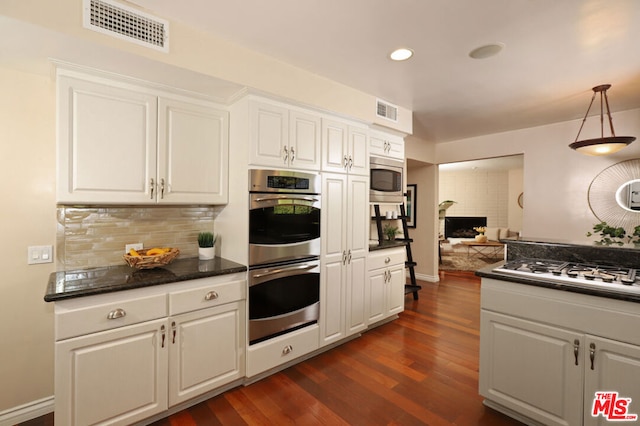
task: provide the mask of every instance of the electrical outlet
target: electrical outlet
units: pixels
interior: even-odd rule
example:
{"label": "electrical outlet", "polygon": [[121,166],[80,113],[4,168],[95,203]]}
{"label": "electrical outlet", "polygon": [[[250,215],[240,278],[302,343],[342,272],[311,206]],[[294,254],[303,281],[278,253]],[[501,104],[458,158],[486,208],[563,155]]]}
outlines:
{"label": "electrical outlet", "polygon": [[28,246],[28,256],[27,263],[30,264],[53,263],[53,248],[50,244],[45,246]]}
{"label": "electrical outlet", "polygon": [[143,243],[134,243],[130,244],[126,244],[125,247],[125,253],[129,253],[130,249],[138,250],[142,250],[143,248]]}

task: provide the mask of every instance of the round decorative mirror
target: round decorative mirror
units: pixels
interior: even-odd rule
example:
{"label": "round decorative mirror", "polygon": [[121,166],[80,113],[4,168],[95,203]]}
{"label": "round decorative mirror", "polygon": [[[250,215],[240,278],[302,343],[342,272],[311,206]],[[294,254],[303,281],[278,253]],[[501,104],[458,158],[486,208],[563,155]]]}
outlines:
{"label": "round decorative mirror", "polygon": [[617,163],[605,169],[595,177],[589,187],[588,194],[589,205],[593,213],[599,220],[616,227],[621,226],[628,232],[632,231],[635,226],[640,225],[640,159],[633,159]]}

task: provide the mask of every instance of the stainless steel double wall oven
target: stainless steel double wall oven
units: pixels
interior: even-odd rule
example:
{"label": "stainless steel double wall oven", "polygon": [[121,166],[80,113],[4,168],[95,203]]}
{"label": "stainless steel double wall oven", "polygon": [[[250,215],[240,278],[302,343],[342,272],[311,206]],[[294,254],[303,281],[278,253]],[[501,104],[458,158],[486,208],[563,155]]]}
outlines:
{"label": "stainless steel double wall oven", "polygon": [[249,170],[249,191],[250,201],[249,224],[249,342],[253,344],[318,322],[319,313],[320,268],[319,263],[320,247],[321,180],[319,174],[279,170],[261,170]]}

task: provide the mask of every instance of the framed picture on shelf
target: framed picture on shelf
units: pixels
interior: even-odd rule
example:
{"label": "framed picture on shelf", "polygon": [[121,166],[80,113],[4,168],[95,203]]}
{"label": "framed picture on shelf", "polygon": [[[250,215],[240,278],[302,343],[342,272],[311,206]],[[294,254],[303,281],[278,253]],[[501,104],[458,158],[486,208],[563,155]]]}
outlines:
{"label": "framed picture on shelf", "polygon": [[407,187],[406,204],[407,226],[410,228],[416,228],[416,208],[417,188],[417,184],[408,184]]}

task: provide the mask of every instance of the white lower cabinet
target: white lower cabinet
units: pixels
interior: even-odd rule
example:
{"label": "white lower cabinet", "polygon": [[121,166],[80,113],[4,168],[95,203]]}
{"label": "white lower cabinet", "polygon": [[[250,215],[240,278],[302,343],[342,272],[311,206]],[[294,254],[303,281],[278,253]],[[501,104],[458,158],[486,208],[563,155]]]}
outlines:
{"label": "white lower cabinet", "polygon": [[217,307],[188,313],[170,318],[171,340],[169,346],[169,407],[184,402],[244,376],[243,354],[245,345],[243,328],[245,314],[244,303],[234,302]]}
{"label": "white lower cabinet", "polygon": [[404,295],[405,275],[404,271],[405,251],[404,247],[395,249],[388,249],[372,252],[368,258],[368,284],[365,295],[367,311],[367,324],[372,324],[396,314],[404,310]]}
{"label": "white lower cabinet", "polygon": [[582,334],[512,317],[488,312],[482,312],[481,331],[490,352],[482,376],[488,380],[481,382],[481,393],[492,400],[545,424],[562,425],[580,425],[582,418],[582,399],[583,362],[579,352],[577,364],[574,359],[574,341],[578,341],[578,348],[585,345]]}
{"label": "white lower cabinet", "polygon": [[640,326],[640,312],[638,303],[629,302],[483,278],[482,282],[480,364],[479,389],[485,400],[485,404],[529,423],[549,425],[599,425],[610,424],[609,414],[616,416],[612,399],[607,398],[594,417],[592,413],[596,392],[617,392],[618,398],[631,398],[626,414],[640,414],[640,336],[637,332]]}
{"label": "white lower cabinet", "polygon": [[126,425],[165,411],[168,407],[167,401],[168,381],[167,371],[168,365],[168,353],[162,342],[167,338],[167,319],[161,319],[61,341],[56,343],[55,352],[56,361],[55,382],[55,424],[66,425]]}
{"label": "white lower cabinet", "polygon": [[319,329],[318,325],[316,324],[249,346],[247,354],[247,366],[246,373],[247,377],[252,377],[278,367],[295,360],[302,356],[312,352],[318,349]]}
{"label": "white lower cabinet", "polygon": [[56,302],[56,336],[55,415],[57,424],[72,425],[127,425],[160,413],[175,405],[211,391],[244,377],[245,369],[245,314],[246,282],[244,274],[200,279],[192,281]]}

